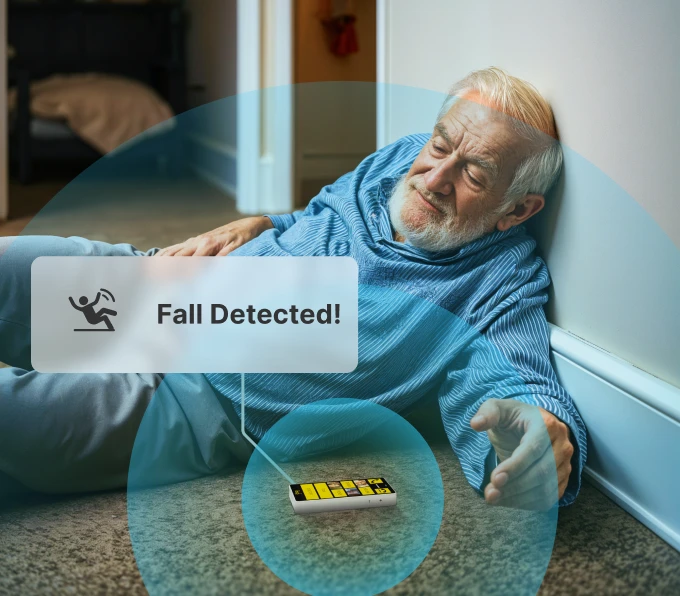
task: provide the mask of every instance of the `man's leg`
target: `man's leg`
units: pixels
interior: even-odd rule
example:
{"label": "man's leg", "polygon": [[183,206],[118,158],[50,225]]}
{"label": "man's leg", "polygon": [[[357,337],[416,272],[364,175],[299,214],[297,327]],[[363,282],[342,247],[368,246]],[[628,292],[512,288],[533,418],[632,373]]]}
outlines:
{"label": "man's leg", "polygon": [[55,493],[103,490],[127,486],[130,460],[134,450],[133,465],[130,471],[130,481],[135,488],[188,480],[216,472],[228,465],[245,462],[252,450],[238,431],[239,421],[228,400],[217,396],[203,375],[167,375],[162,381],[160,375],[124,374],[47,374],[8,368],[0,370],[0,471],[35,491]]}
{"label": "man's leg", "polygon": [[46,492],[72,492],[109,489],[126,486],[128,465],[136,434],[148,405],[162,380],[160,375],[112,374],[49,374],[15,368],[0,369],[0,471],[31,489]]}
{"label": "man's leg", "polygon": [[[125,460],[125,444],[131,442],[148,403],[161,379],[156,375],[46,375],[32,371],[30,355],[30,274],[32,262],[39,256],[74,256],[97,255],[136,256],[144,253],[127,244],[114,245],[77,238],[65,238],[46,236],[0,237],[0,361],[19,368],[0,369],[0,471],[32,488],[57,490],[67,484],[69,475],[89,476],[94,486],[107,482],[117,486],[125,482],[123,467],[116,459]],[[107,462],[101,462],[99,480],[87,468],[93,453],[100,447],[106,434],[120,446],[110,451]],[[72,470],[64,471],[67,460],[71,462]],[[103,423],[106,419],[112,422],[105,431]]]}
{"label": "man's leg", "polygon": [[[161,375],[117,374],[43,374],[30,370],[30,266],[34,259],[43,255],[62,255],[133,256],[145,254],[129,245],[110,245],[78,238],[22,237],[0,240],[0,360],[19,367],[0,369],[0,471],[30,488],[48,492],[66,492],[104,489],[124,486],[127,481],[129,459],[135,444],[138,484],[170,482],[187,479],[218,470],[230,461],[247,457],[249,449],[236,429],[238,422],[227,401],[217,396],[202,375],[171,375],[161,384]],[[135,438],[143,418],[146,431],[136,446]],[[154,394],[154,407],[144,416]]]}

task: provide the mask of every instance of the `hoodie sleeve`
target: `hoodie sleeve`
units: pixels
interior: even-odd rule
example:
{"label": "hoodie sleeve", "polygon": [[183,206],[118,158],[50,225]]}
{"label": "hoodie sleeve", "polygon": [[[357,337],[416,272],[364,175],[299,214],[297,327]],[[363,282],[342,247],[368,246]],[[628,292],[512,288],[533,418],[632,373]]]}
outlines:
{"label": "hoodie sleeve", "polygon": [[490,322],[482,333],[478,333],[461,354],[456,367],[449,372],[440,393],[439,402],[448,437],[461,462],[462,467],[470,483],[479,490],[483,490],[483,482],[489,465],[491,446],[486,433],[478,433],[471,429],[470,421],[482,403],[489,398],[513,399],[541,407],[554,415],[569,427],[574,451],[571,476],[566,490],[559,504],[563,506],[572,503],[579,492],[581,475],[586,458],[587,448],[585,426],[570,396],[558,381],[550,360],[549,335],[543,306],[547,300],[546,286],[550,283],[545,265],[540,262],[527,281],[508,295],[492,309]]}

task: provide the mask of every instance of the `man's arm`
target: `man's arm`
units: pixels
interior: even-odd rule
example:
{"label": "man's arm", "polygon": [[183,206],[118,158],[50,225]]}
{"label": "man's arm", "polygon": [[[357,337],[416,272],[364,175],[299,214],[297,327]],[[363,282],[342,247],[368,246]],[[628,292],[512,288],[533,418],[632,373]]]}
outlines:
{"label": "man's arm", "polygon": [[300,210],[289,214],[267,215],[244,218],[230,223],[175,245],[165,248],[153,256],[225,256],[234,250],[258,236],[265,231],[273,228],[282,233],[297,222],[307,210]]}
{"label": "man's arm", "polygon": [[[536,500],[536,491],[544,491],[544,497],[559,496],[561,506],[573,502],[580,487],[580,476],[586,453],[585,427],[570,397],[559,384],[549,359],[548,329],[542,306],[547,297],[543,291],[531,296],[520,298],[499,315],[482,335],[476,335],[461,355],[460,366],[449,372],[440,394],[440,405],[445,426],[452,445],[471,484],[483,492],[489,503],[523,507]],[[490,463],[495,466],[495,458],[489,457],[492,449],[497,453],[500,464],[492,470],[487,469]],[[485,477],[492,482],[485,486]],[[545,483],[537,482],[542,477]]]}
{"label": "man's arm", "polygon": [[304,210],[299,210],[289,214],[265,215],[271,222],[274,228],[283,233],[300,219],[305,212]]}
{"label": "man's arm", "polygon": [[258,216],[240,219],[195,237],[190,238],[186,241],[163,249],[153,256],[225,256],[237,248],[258,236],[263,232],[274,227],[272,222],[267,216]]}
{"label": "man's arm", "polygon": [[352,171],[337,179],[333,184],[323,188],[319,194],[312,199],[304,210],[299,210],[289,214],[266,215],[245,218],[235,221],[186,241],[163,249],[153,256],[225,256],[234,250],[258,236],[265,231],[274,228],[281,234],[291,227],[305,215],[313,215],[325,209],[324,192],[328,191],[332,192],[335,185],[340,184],[346,184],[351,177]]}
{"label": "man's arm", "polygon": [[[526,402],[538,406],[538,410],[553,448],[554,462],[558,467],[558,479],[562,481],[560,466],[564,470],[568,463],[569,472],[566,476],[566,487],[560,486],[560,505],[567,505],[574,501],[580,488],[581,473],[586,460],[587,448],[586,428],[570,396],[558,381],[550,359],[549,332],[543,306],[547,301],[547,292],[543,290],[521,298],[511,306],[491,324],[485,333],[485,338],[498,348],[522,380],[529,391]],[[491,476],[492,483],[500,471],[512,469],[514,465],[523,466],[524,462],[501,457],[501,463]],[[514,492],[507,486],[502,492],[508,497]]]}

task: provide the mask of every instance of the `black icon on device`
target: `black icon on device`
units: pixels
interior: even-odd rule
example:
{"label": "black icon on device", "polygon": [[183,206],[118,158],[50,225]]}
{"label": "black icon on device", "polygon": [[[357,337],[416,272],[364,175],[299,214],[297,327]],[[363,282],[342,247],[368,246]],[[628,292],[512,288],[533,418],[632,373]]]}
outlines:
{"label": "black icon on device", "polygon": [[79,305],[75,303],[72,297],[68,297],[73,308],[83,313],[87,321],[91,325],[97,325],[103,322],[107,328],[99,328],[73,329],[78,332],[85,331],[101,332],[116,331],[108,316],[116,316],[118,312],[104,307],[96,312],[94,307],[103,295],[105,299],[115,302],[115,298],[111,292],[102,287],[92,302],[88,304],[88,297],[82,296],[78,299]]}

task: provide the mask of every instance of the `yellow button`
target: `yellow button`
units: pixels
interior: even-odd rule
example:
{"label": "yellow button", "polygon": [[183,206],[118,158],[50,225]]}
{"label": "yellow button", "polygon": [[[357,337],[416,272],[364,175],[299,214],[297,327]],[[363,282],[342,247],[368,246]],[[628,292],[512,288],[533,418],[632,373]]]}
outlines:
{"label": "yellow button", "polygon": [[390,489],[386,488],[376,488],[375,491],[378,494],[388,494],[391,492]]}
{"label": "yellow button", "polygon": [[312,484],[302,484],[301,487],[307,500],[318,500],[319,498]]}
{"label": "yellow button", "polygon": [[355,488],[355,485],[353,481],[347,480],[349,481],[342,481],[341,483],[344,488]]}
{"label": "yellow button", "polygon": [[332,492],[335,497],[346,497],[346,493],[345,493],[344,489],[334,489]]}
{"label": "yellow button", "polygon": [[360,487],[359,489],[362,494],[364,495],[368,495],[375,494],[373,490],[369,487]]}
{"label": "yellow button", "polygon": [[380,478],[376,479],[368,479],[368,483],[373,484],[379,484],[383,482],[384,481]]}
{"label": "yellow button", "polygon": [[326,483],[315,483],[314,485],[321,499],[333,498],[333,497]]}

